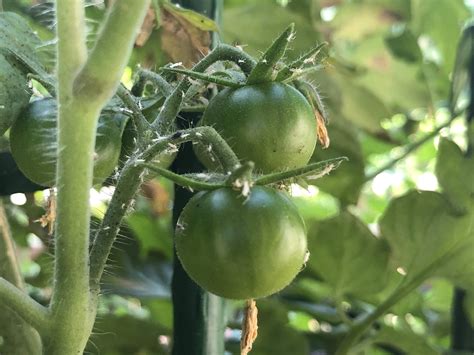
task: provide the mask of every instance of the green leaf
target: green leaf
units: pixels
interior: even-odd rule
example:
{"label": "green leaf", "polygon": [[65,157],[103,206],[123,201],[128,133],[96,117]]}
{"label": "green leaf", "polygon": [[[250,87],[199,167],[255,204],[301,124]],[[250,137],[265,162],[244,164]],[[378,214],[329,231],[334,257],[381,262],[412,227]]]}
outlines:
{"label": "green leaf", "polygon": [[182,18],[191,23],[195,27],[204,31],[219,31],[217,24],[211,19],[199,13],[173,4],[168,1],[162,1],[162,5],[166,10],[170,12],[174,15]]}
{"label": "green leaf", "polygon": [[434,50],[438,52],[441,57],[441,64],[446,74],[449,73],[453,67],[456,50],[456,44],[458,40],[463,23],[469,16],[469,12],[463,0],[412,0],[412,21],[411,26],[413,30],[418,36],[423,35],[428,36],[433,42],[434,47],[429,50]]}
{"label": "green leaf", "polygon": [[342,156],[346,156],[349,160],[340,165],[337,169],[321,179],[311,180],[310,178],[306,179],[307,182],[316,186],[322,190],[342,200],[344,204],[352,204],[357,202],[364,180],[364,171],[365,165],[359,140],[356,134],[356,130],[348,123],[338,117],[328,125],[328,132],[330,139],[330,145],[327,149],[323,149],[319,146],[316,147],[310,162],[315,162]]}
{"label": "green leaf", "polygon": [[382,233],[389,243],[393,252],[393,257],[397,267],[401,267],[407,275],[405,281],[421,282],[429,277],[436,276],[445,277],[457,285],[466,287],[471,286],[474,281],[474,263],[472,263],[472,256],[474,252],[474,215],[472,205],[468,215],[460,217],[454,215],[448,202],[440,193],[424,191],[412,191],[403,196],[392,200],[381,220],[380,225]]}
{"label": "green leaf", "polygon": [[46,72],[37,55],[37,50],[42,44],[40,40],[33,32],[26,21],[20,16],[11,12],[0,13],[0,46],[0,136],[9,128],[21,111],[28,103],[31,95],[26,74],[31,73],[40,75],[46,82],[51,81]]}
{"label": "green leaf", "polygon": [[151,251],[158,251],[163,253],[167,258],[171,259],[173,247],[171,222],[169,216],[167,218],[161,217],[154,217],[148,214],[141,212],[135,212],[127,217],[127,223],[140,244],[140,253],[143,258]]}
{"label": "green leaf", "polygon": [[335,296],[339,298],[348,294],[360,296],[369,295],[382,290],[386,286],[387,278],[389,251],[385,242],[377,239],[362,222],[348,212],[343,212],[337,217],[311,225],[308,232],[308,238],[310,257],[307,266],[313,271],[317,272],[333,289]]}
{"label": "green leaf", "polygon": [[290,23],[295,23],[296,36],[291,45],[292,50],[286,52],[287,57],[291,60],[296,58],[320,41],[320,35],[313,28],[311,24],[306,18],[283,7],[278,5],[273,1],[265,1],[259,0],[252,4],[244,4],[237,7],[225,8],[223,16],[223,26],[224,40],[229,43],[237,43],[245,45],[245,51],[255,56],[260,57],[262,48],[267,48],[273,41],[276,33],[280,33],[281,29],[286,27]]}
{"label": "green leaf", "polygon": [[289,326],[288,313],[287,309],[277,302],[268,300],[261,300],[256,304],[259,310],[258,319],[259,323],[258,336],[254,344],[251,355],[266,355],[309,354],[309,345],[304,335]]}
{"label": "green leaf", "polygon": [[383,326],[373,339],[374,343],[380,344],[389,345],[398,349],[407,354],[439,355],[439,352],[426,341],[426,336],[419,335],[408,329],[404,329],[402,328],[398,329],[386,326]]}
{"label": "green leaf", "polygon": [[465,212],[469,205],[472,198],[474,198],[474,156],[465,156],[459,147],[453,141],[443,138],[439,141],[438,149],[438,153],[435,171],[440,185],[444,193],[452,205],[460,212]]}
{"label": "green leaf", "polygon": [[405,27],[401,28],[396,26],[389,35],[385,38],[385,42],[387,46],[390,50],[393,55],[404,60],[408,62],[420,62],[423,57],[420,49],[417,42],[417,39],[412,32],[412,31]]}
{"label": "green leaf", "polygon": [[359,127],[369,132],[374,133],[381,132],[382,130],[380,123],[383,119],[391,117],[391,113],[385,103],[375,94],[365,87],[356,83],[355,81],[341,75],[334,75],[334,78],[338,84],[340,89],[340,94],[342,97],[342,109],[341,113],[350,121]]}
{"label": "green leaf", "polygon": [[[416,108],[430,105],[432,100],[429,86],[427,80],[439,80],[439,76],[448,78],[446,74],[440,74],[434,78],[426,78],[420,63],[411,63],[393,56],[390,50],[386,45],[384,33],[378,33],[352,46],[350,50],[345,50],[339,49],[342,55],[352,62],[365,70],[363,74],[357,76],[353,79],[353,83],[361,86],[368,90],[385,104],[386,108],[390,110],[390,116],[395,113],[406,111]],[[438,93],[434,92],[435,96],[444,98],[447,92]],[[352,95],[342,91],[343,95]],[[343,91],[346,88],[341,85]],[[369,104],[368,111],[372,106]]]}
{"label": "green leaf", "polygon": [[0,13],[0,28],[2,28],[0,35],[0,52],[4,55],[8,57],[7,59],[14,62],[24,74],[31,73],[39,75],[46,81],[52,82],[38,56],[38,50],[43,44],[29,26],[27,22],[20,16],[10,12]]}
{"label": "green leaf", "polygon": [[329,24],[333,31],[331,35],[335,42],[348,41],[359,41],[375,33],[386,30],[397,21],[397,14],[377,4],[364,3],[344,2],[338,9],[335,17]]}
{"label": "green leaf", "polygon": [[11,126],[20,113],[27,105],[31,95],[31,91],[28,86],[26,77],[16,68],[11,65],[1,54],[0,56],[0,137]]}
{"label": "green leaf", "polygon": [[471,22],[464,30],[458,46],[455,65],[452,77],[450,105],[452,112],[457,115],[466,110],[469,104],[473,105],[471,97],[474,89],[471,85],[473,81],[471,79],[474,74],[474,22]]}

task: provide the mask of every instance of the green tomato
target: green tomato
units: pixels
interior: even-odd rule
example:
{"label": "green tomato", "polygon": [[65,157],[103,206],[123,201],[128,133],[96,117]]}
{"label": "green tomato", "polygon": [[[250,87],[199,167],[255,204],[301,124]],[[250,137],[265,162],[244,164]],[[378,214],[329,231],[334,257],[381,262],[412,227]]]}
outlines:
{"label": "green tomato", "polygon": [[287,196],[276,190],[265,187],[254,187],[247,198],[231,188],[222,188],[209,192],[200,192],[188,202],[178,220],[175,239],[177,254],[185,270],[194,281],[206,290],[222,297],[234,299],[245,299],[265,297],[279,291],[290,283],[302,268],[307,250],[306,230],[304,223],[295,206]]}
{"label": "green tomato", "polygon": [[[311,157],[316,145],[317,137],[317,123],[311,106],[302,94],[294,88],[286,84],[274,82],[270,82],[239,88],[226,88],[212,98],[201,120],[201,125],[214,127],[228,143],[242,161],[254,161],[257,171],[265,173],[286,170],[306,165]],[[211,169],[216,169],[216,163],[210,160],[205,150],[210,148],[196,145],[196,153],[205,166]]]}
{"label": "green tomato", "polygon": [[[10,144],[12,155],[22,173],[32,181],[43,186],[55,186],[55,177],[57,158],[57,109],[55,99],[47,98],[32,102],[14,123],[10,132]],[[99,119],[96,138],[94,162],[94,184],[100,184],[111,174],[117,165],[121,146],[121,137],[127,118],[123,114],[115,113],[102,113]]]}

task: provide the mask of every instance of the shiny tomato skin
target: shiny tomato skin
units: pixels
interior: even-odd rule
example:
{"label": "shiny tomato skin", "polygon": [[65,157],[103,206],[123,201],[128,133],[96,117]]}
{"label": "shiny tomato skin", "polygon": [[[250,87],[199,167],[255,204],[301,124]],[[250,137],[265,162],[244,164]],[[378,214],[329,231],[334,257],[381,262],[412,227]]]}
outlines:
{"label": "shiny tomato skin", "polygon": [[254,187],[247,198],[230,188],[222,188],[209,192],[201,192],[194,196],[185,207],[177,223],[175,240],[178,257],[189,276],[199,285],[210,292],[223,297],[233,299],[244,299],[265,297],[279,291],[290,283],[302,268],[307,250],[306,230],[304,223],[295,206],[287,196],[276,190],[266,187]]}
{"label": "shiny tomato skin", "polygon": [[[294,88],[286,84],[274,82],[269,82],[261,84],[250,85],[239,88],[226,88],[211,99],[200,123],[202,125],[214,127],[228,143],[242,161],[253,161],[256,166],[256,170],[265,173],[286,170],[306,165],[311,157],[315,148],[317,139],[317,124],[311,106],[302,94]],[[195,148],[198,156],[208,168],[215,169],[216,165],[206,155],[201,145]]]}

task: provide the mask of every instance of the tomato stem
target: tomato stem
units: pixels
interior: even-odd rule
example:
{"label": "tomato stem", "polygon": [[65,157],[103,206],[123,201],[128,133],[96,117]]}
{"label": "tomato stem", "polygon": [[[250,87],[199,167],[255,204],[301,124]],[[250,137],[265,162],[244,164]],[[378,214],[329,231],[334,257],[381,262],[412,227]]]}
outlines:
{"label": "tomato stem", "polygon": [[236,81],[226,79],[220,76],[203,74],[203,73],[180,69],[163,67],[161,70],[185,75],[191,78],[217,84],[220,85],[233,88],[239,88],[245,85]]}
{"label": "tomato stem", "polygon": [[312,179],[323,177],[323,176],[328,174],[332,171],[336,169],[343,161],[348,161],[348,157],[340,157],[332,159],[309,164],[303,167],[281,172],[264,175],[256,179],[255,182],[256,185],[266,185],[275,183],[287,180],[293,178],[305,176],[312,174]]}
{"label": "tomato stem", "polygon": [[132,89],[132,94],[136,96],[141,96],[143,92],[145,85],[149,82],[153,84],[164,97],[170,96],[173,90],[172,86],[160,75],[154,72],[143,69],[139,69],[137,76],[138,80],[136,80]]}
{"label": "tomato stem", "polygon": [[117,91],[117,95],[122,101],[132,112],[132,121],[135,129],[137,133],[138,140],[139,140],[138,144],[141,144],[143,139],[147,136],[146,132],[151,130],[150,124],[144,116],[141,110],[137,104],[135,99],[127,89],[121,84],[118,87]]}
{"label": "tomato stem", "polygon": [[56,4],[58,48],[57,66],[58,84],[58,119],[57,214],[55,244],[55,263],[53,293],[50,307],[53,318],[52,332],[56,335],[48,339],[44,352],[53,355],[65,355],[82,353],[92,330],[97,305],[95,296],[91,298],[89,286],[89,252],[90,216],[89,193],[92,183],[93,158],[96,128],[100,111],[114,93],[129,58],[137,30],[141,24],[149,4],[149,0],[116,0],[109,10],[105,23],[94,47],[88,58],[85,40],[84,0],[58,0]]}
{"label": "tomato stem", "polygon": [[[241,68],[243,72],[248,74],[255,66],[255,60],[250,56],[241,50],[237,48],[224,44],[220,44],[212,51],[192,68],[192,71],[197,72],[203,72],[211,65],[219,61],[233,61]],[[176,87],[171,95],[168,96],[159,115],[152,124],[154,130],[161,134],[168,134],[172,129],[175,120],[180,110],[183,101],[184,95],[192,83],[187,78],[183,78]]]}

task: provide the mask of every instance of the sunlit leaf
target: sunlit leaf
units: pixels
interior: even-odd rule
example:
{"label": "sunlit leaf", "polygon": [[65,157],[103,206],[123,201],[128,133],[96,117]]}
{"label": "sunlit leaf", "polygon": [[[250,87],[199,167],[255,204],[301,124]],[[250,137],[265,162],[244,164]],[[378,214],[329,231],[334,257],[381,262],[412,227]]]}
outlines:
{"label": "sunlit leaf", "polygon": [[407,354],[412,354],[435,355],[439,354],[439,351],[428,343],[425,336],[419,335],[408,329],[398,329],[387,326],[383,326],[373,339],[375,343],[380,344],[389,345],[402,351]]}
{"label": "sunlit leaf", "polygon": [[436,165],[436,173],[438,180],[443,192],[454,207],[461,212],[468,208],[470,201],[474,196],[474,156],[467,157],[455,143],[447,139],[441,139],[439,143],[437,160]]}
{"label": "sunlit leaf", "polygon": [[357,295],[370,295],[381,290],[386,285],[389,253],[386,243],[377,239],[361,221],[347,212],[343,212],[337,217],[311,225],[308,232],[310,257],[308,267],[313,270],[332,286],[335,295],[341,297],[346,294]]}
{"label": "sunlit leaf", "polygon": [[412,191],[407,194],[391,201],[380,223],[382,234],[390,244],[397,267],[401,268],[406,275],[406,280],[417,280],[421,283],[425,279],[432,276],[439,276],[446,277],[457,285],[470,286],[474,281],[474,263],[472,263],[472,256],[474,252],[474,214],[472,209],[465,216],[456,216],[446,199],[440,193],[423,191]]}

